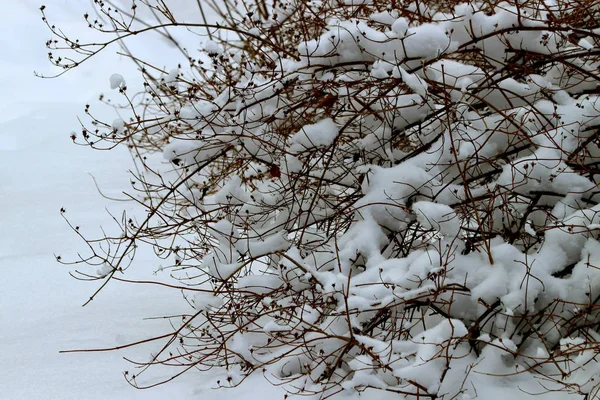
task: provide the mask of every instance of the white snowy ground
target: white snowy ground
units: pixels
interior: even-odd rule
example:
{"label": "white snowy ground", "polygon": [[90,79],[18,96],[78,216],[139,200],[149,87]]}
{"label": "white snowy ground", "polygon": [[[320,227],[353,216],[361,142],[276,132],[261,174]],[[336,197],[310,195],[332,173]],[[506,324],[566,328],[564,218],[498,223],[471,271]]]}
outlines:
{"label": "white snowy ground", "polygon": [[[68,134],[79,126],[76,116],[82,114],[83,105],[109,89],[109,75],[116,71],[136,77],[134,68],[115,54],[116,48],[93,62],[58,79],[46,80],[35,78],[32,71],[52,72],[43,43],[50,35],[40,19],[39,5],[44,0],[1,0],[0,5],[0,167],[0,400],[32,399],[183,399],[200,398],[207,400],[225,395],[231,398],[283,398],[282,391],[263,385],[259,379],[243,388],[225,392],[212,390],[218,373],[201,374],[193,372],[165,386],[143,391],[132,388],[123,378],[122,371],[132,369],[123,356],[146,361],[153,346],[134,348],[119,352],[74,354],[58,354],[61,349],[111,347],[170,331],[165,320],[143,321],[142,317],[165,315],[184,311],[185,303],[160,287],[112,284],[86,308],[80,307],[99,284],[78,282],[68,275],[69,268],[56,263],[54,253],[71,259],[83,246],[61,217],[59,210],[64,206],[70,219],[88,233],[98,232],[99,225],[113,226],[105,207],[117,213],[125,204],[107,201],[99,195],[88,173],[94,174],[106,195],[117,196],[128,186],[129,155],[122,151],[98,152],[72,144]],[[48,13],[58,25],[75,33],[86,29],[81,17],[90,7],[87,0],[47,0]],[[157,266],[149,257],[134,264],[134,277],[148,277]],[[159,50],[154,45],[149,48],[142,45],[139,50],[172,59],[169,47]]]}

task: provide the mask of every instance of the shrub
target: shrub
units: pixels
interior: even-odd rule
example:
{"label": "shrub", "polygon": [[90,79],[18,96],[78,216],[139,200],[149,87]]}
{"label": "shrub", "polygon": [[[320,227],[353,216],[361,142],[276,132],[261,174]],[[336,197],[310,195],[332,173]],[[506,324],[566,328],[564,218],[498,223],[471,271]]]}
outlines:
{"label": "shrub", "polygon": [[[177,375],[194,368],[226,367],[230,375],[224,386],[236,386],[255,371],[297,393],[327,395],[375,388],[417,398],[462,399],[555,392],[594,399],[598,394],[600,255],[598,206],[600,5],[597,1],[433,1],[333,0],[311,1],[208,1],[220,22],[207,23],[205,9],[178,21],[163,1],[134,3],[131,9],[120,9],[107,1],[94,4],[107,23],[89,22],[91,27],[114,35],[104,43],[82,44],[53,27],[52,60],[67,70],[87,61],[113,41],[154,32],[184,31],[203,40],[202,56],[183,50],[179,65],[169,73],[132,56],[141,68],[145,91],[136,103],[120,75],[113,75],[110,84],[129,100],[132,118],[108,123],[95,120],[75,141],[101,147],[128,145],[138,164],[132,194],[148,211],[145,220],[124,220],[121,236],[89,240],[92,253],[84,262],[100,266],[101,288],[128,266],[139,244],[150,243],[158,257],[172,262],[175,289],[183,291],[195,311],[183,317],[148,366],[162,364],[179,368]],[[152,10],[158,18],[152,23],[136,17],[140,7]],[[56,58],[59,50],[69,51],[69,56]]]}

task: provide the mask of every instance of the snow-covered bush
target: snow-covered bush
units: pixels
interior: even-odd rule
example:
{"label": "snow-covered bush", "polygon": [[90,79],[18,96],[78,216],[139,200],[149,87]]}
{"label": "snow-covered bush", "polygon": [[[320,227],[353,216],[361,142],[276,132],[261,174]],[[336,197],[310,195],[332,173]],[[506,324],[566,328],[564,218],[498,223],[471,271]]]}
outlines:
{"label": "snow-covered bush", "polygon": [[[148,365],[163,364],[182,369],[224,367],[229,371],[227,386],[240,384],[249,374],[262,372],[271,382],[284,382],[291,392],[323,394],[378,388],[409,398],[463,399],[537,395],[596,399],[600,390],[600,241],[600,193],[597,187],[600,159],[600,2],[561,0],[473,1],[305,0],[206,2],[219,16],[207,24],[204,9],[179,21],[161,0],[119,9],[107,1],[95,3],[105,25],[87,16],[91,28],[118,35],[124,41],[157,29],[176,43],[181,34],[194,38],[201,55],[182,48],[183,59],[154,66],[135,58],[145,80],[143,96],[132,96],[120,74],[110,77],[110,85],[129,100],[131,119],[105,123],[96,120],[73,140],[97,147],[128,145],[138,164],[132,194],[148,211],[144,220],[124,220],[121,236],[88,241],[93,252],[85,262],[101,266],[102,287],[125,269],[139,244],[152,243],[157,257],[172,261],[173,288],[182,291],[195,311],[182,317],[163,349]],[[48,42],[53,51],[68,50],[68,56],[50,58],[68,70],[88,60],[108,43],[79,43],[50,25],[57,40]],[[151,9],[159,20],[152,24],[137,17],[140,8]]]}

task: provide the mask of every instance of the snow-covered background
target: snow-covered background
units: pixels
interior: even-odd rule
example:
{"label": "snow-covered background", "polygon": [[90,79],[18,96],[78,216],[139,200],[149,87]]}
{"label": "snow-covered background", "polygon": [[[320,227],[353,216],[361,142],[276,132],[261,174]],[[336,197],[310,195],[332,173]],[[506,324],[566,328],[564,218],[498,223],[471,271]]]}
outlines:
{"label": "snow-covered background", "polygon": [[[125,370],[133,370],[123,357],[147,361],[153,345],[108,353],[58,354],[61,349],[111,347],[168,332],[170,327],[165,320],[142,320],[143,317],[160,316],[184,311],[185,303],[172,292],[156,286],[111,284],[89,306],[81,307],[98,286],[98,282],[90,283],[79,282],[68,276],[69,268],[55,262],[54,253],[70,258],[85,247],[62,219],[59,210],[64,206],[68,218],[81,227],[84,233],[97,234],[101,225],[109,229],[115,226],[107,210],[117,213],[128,204],[110,202],[99,194],[89,174],[93,174],[106,195],[118,197],[129,185],[127,170],[131,165],[129,154],[121,148],[106,153],[72,145],[68,134],[78,128],[77,116],[83,114],[83,105],[94,102],[100,93],[109,93],[109,76],[116,71],[135,81],[138,73],[128,61],[115,54],[118,48],[110,49],[91,62],[57,79],[41,79],[34,77],[34,70],[46,74],[56,73],[47,60],[44,42],[51,36],[41,20],[39,7],[42,0],[5,0],[0,3],[1,56],[0,64],[0,287],[0,398],[9,400],[30,399],[145,399],[163,398],[178,399],[221,397],[223,392],[213,390],[219,373],[191,373],[167,385],[144,391],[137,390],[128,385],[121,374]],[[82,17],[85,11],[91,11],[90,2],[83,0],[47,0],[47,15],[60,27],[76,35],[88,31]],[[176,61],[174,50],[157,39],[148,47],[146,39],[134,43],[136,51],[167,63]],[[152,258],[141,256],[132,269],[134,277],[149,277],[158,266]],[[253,392],[262,398],[282,398],[282,392],[269,386]],[[226,396],[247,398],[248,387],[227,392]],[[98,106],[94,110],[111,118],[114,111]]]}

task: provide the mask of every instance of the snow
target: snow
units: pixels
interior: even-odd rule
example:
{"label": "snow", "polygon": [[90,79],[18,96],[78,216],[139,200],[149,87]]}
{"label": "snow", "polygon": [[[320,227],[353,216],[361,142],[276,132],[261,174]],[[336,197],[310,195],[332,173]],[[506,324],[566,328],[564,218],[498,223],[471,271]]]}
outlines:
{"label": "snow", "polygon": [[396,34],[398,38],[402,38],[406,35],[408,28],[408,22],[404,17],[396,19],[391,26],[391,30]]}
{"label": "snow", "polygon": [[211,40],[209,40],[205,43],[204,50],[210,55],[219,55],[223,53],[223,51],[222,47],[218,44]]}
{"label": "snow", "polygon": [[273,332],[280,332],[289,331],[290,327],[282,325],[277,324],[275,321],[269,321],[264,325],[263,330],[268,333]]}
{"label": "snow", "polygon": [[[65,215],[81,226],[82,232],[99,234],[98,227],[114,228],[109,215],[102,211],[106,206],[115,213],[121,208],[99,196],[88,172],[93,174],[106,195],[119,197],[128,184],[127,176],[123,172],[129,157],[126,152],[96,152],[74,146],[66,133],[77,121],[73,117],[82,111],[81,106],[69,104],[48,104],[42,108],[32,108],[32,116],[0,121],[0,154],[4,164],[13,172],[2,175],[2,192],[12,194],[2,198],[0,242],[0,346],[5,367],[0,374],[0,397],[12,400],[37,398],[60,399],[95,399],[118,398],[138,399],[159,398],[170,392],[174,399],[188,399],[195,389],[178,386],[158,389],[149,395],[132,389],[120,374],[131,367],[122,357],[145,359],[153,346],[138,349],[124,353],[58,354],[63,350],[83,348],[112,347],[143,338],[150,332],[162,333],[169,328],[162,323],[141,321],[140,316],[157,316],[180,309],[167,291],[151,287],[130,287],[115,282],[86,308],[81,307],[98,285],[76,281],[67,274],[71,268],[60,266],[54,259],[54,253],[66,257],[84,249],[60,216],[60,208],[65,207]],[[147,301],[149,296],[157,300],[157,304],[150,305]],[[7,137],[12,146],[5,148],[2,144]]]}
{"label": "snow", "polygon": [[275,290],[281,286],[283,282],[278,276],[274,275],[268,275],[248,275],[238,279],[238,287],[247,291],[258,294],[267,294]]}
{"label": "snow", "polygon": [[120,133],[125,129],[125,123],[122,119],[118,118],[112,122],[112,127],[115,132]]}
{"label": "snow", "polygon": [[417,215],[417,220],[422,224],[425,229],[432,229],[438,231],[443,234],[456,236],[460,228],[460,223],[456,214],[452,208],[446,205],[424,201],[420,201],[413,204],[413,209]]}
{"label": "snow", "polygon": [[314,124],[304,126],[301,130],[292,136],[291,141],[290,151],[294,153],[318,147],[325,147],[330,145],[335,139],[339,130],[331,118],[326,118]]}
{"label": "snow", "polygon": [[200,292],[194,296],[193,300],[194,306],[196,310],[206,310],[210,308],[216,308],[220,307],[223,303],[223,298],[216,296],[212,293],[204,292]]}
{"label": "snow", "polygon": [[113,89],[120,89],[125,88],[126,84],[125,80],[122,75],[118,74],[115,73],[110,76],[110,88]]}

